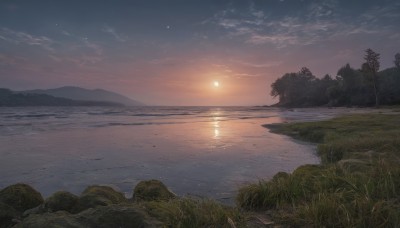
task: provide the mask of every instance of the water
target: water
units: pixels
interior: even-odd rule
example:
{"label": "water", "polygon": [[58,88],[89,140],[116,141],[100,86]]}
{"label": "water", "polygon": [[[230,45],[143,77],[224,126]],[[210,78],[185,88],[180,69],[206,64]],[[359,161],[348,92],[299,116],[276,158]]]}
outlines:
{"label": "water", "polygon": [[26,107],[22,108],[0,108],[0,188],[19,182],[28,183],[47,196],[58,190],[64,190],[79,194],[87,185],[98,184],[112,186],[130,196],[135,185],[141,180],[158,179],[164,182],[171,190],[179,195],[192,195],[212,198],[231,204],[238,188],[244,184],[270,178],[279,171],[290,172],[302,164],[318,163],[319,159],[315,154],[315,145],[299,142],[288,137],[271,133],[260,125],[289,121],[306,121],[330,118],[344,112],[349,112],[349,109],[300,109],[290,110],[256,107],[133,107],[126,108],[116,107]]}

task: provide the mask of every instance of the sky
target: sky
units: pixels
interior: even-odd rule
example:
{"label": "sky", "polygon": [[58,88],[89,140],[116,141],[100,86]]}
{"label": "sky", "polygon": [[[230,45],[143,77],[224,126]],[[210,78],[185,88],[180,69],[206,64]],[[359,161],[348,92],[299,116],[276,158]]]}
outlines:
{"label": "sky", "polygon": [[[306,66],[319,78],[327,74],[335,76],[339,68],[347,63],[356,68],[361,67],[365,49],[370,48],[381,54],[381,69],[393,66],[394,55],[400,51],[400,2],[396,0],[240,0],[107,0],[65,0],[0,0],[0,87],[16,90],[56,88],[63,86],[78,86],[90,89],[100,88],[120,93],[149,105],[263,105],[277,103],[270,95],[270,84],[287,72],[299,72],[301,67]],[[215,81],[219,81],[219,87],[214,86]]]}

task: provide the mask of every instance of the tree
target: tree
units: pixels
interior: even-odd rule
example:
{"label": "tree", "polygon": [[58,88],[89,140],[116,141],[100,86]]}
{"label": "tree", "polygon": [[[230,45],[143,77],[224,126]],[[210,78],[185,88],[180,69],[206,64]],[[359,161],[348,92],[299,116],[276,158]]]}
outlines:
{"label": "tree", "polygon": [[397,53],[395,56],[395,58],[394,63],[396,67],[400,69],[400,53]]}
{"label": "tree", "polygon": [[302,67],[300,71],[299,70],[298,74],[301,75],[307,76],[311,78],[314,77],[311,71],[306,67]]}
{"label": "tree", "polygon": [[286,106],[296,106],[300,107],[313,105],[311,100],[314,88],[315,88],[316,77],[314,76],[308,68],[304,67],[297,73],[287,73],[281,77],[276,80],[271,86],[272,87],[271,94],[274,98],[275,97],[279,96],[279,104]]}
{"label": "tree", "polygon": [[367,79],[369,80],[373,87],[375,99],[375,105],[379,107],[379,100],[378,77],[377,77],[380,66],[379,57],[380,59],[380,54],[379,54],[375,52],[371,49],[367,49],[364,58],[366,61],[362,66],[362,70],[366,76]]}

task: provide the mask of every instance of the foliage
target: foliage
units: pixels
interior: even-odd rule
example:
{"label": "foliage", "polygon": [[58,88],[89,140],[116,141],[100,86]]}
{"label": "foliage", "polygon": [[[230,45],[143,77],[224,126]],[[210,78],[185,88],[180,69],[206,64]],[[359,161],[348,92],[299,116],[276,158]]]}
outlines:
{"label": "foliage", "polygon": [[393,113],[387,114],[362,114],[345,116],[326,121],[275,125],[269,126],[272,131],[289,135],[301,139],[320,143],[317,148],[322,160],[322,165],[308,165],[299,167],[291,174],[279,173],[269,181],[264,181],[241,188],[237,198],[238,206],[250,210],[274,209],[275,222],[292,226],[337,227],[397,227],[400,221],[400,168],[398,164],[400,157],[400,114]]}
{"label": "foliage", "polygon": [[297,106],[299,103],[302,106],[310,106],[321,105],[328,101],[328,97],[325,92],[333,83],[332,78],[328,75],[321,79],[316,78],[311,72],[308,68],[303,68],[297,73],[288,73],[283,76],[275,81],[271,86],[272,88],[271,95],[275,97],[279,95],[280,103],[281,105],[290,106]]}
{"label": "foliage", "polygon": [[298,73],[286,73],[271,84],[271,96],[275,97],[279,97],[279,106],[293,107],[326,106],[369,106],[382,104],[387,105],[400,104],[400,53],[396,54],[394,63],[397,67],[390,68],[380,71],[379,54],[370,49],[366,49],[365,62],[362,64],[361,69],[354,69],[348,64],[342,67],[338,70],[336,78],[326,75],[321,78],[314,76],[309,69],[304,67]]}
{"label": "foliage", "polygon": [[379,106],[379,81],[377,73],[379,71],[380,65],[379,59],[381,55],[377,53],[370,49],[366,49],[366,54],[364,58],[367,61],[363,64],[362,65],[362,69],[361,69],[367,80],[372,86],[375,98],[375,106]]}
{"label": "foliage", "polygon": [[394,63],[397,68],[400,68],[400,53],[396,53]]}

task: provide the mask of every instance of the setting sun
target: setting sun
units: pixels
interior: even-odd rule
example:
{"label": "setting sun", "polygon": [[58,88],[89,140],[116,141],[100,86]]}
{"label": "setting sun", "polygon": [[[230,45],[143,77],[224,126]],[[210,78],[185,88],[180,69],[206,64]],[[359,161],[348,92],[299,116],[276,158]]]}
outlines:
{"label": "setting sun", "polygon": [[213,83],[214,87],[219,87],[220,85],[221,84],[217,81],[214,81]]}

